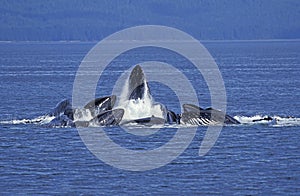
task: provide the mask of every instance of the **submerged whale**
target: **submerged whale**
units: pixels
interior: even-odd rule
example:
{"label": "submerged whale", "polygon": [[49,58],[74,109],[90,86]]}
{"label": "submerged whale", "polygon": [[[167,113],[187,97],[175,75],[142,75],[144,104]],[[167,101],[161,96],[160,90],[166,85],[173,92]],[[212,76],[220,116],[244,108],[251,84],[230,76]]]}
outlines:
{"label": "submerged whale", "polygon": [[[178,114],[168,109],[163,104],[152,102],[152,98],[148,84],[142,68],[138,65],[136,65],[131,72],[128,81],[126,99],[128,103],[134,104],[138,104],[147,99],[151,101],[151,107],[156,106],[161,112],[161,114],[157,116],[148,113],[147,115],[140,118],[133,117],[133,119],[123,115],[129,110],[125,107],[116,107],[115,105],[117,97],[114,95],[97,98],[89,102],[82,108],[73,108],[70,101],[66,99],[57,104],[57,106],[49,113],[46,115],[55,117],[48,123],[48,126],[66,126],[77,127],[100,126],[106,126],[125,125],[136,124],[149,126],[159,124],[163,125],[166,124],[177,124],[196,125],[198,126],[203,125],[207,126],[212,125],[235,124],[241,124],[237,120],[221,111],[211,108],[204,109],[195,105],[189,104],[183,104],[183,113]],[[147,110],[143,106],[138,110]]]}

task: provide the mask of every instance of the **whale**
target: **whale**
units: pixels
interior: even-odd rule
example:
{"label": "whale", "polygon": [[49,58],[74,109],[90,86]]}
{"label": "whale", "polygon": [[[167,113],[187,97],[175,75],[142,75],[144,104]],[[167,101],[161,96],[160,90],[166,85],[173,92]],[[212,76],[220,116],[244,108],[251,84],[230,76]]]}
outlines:
{"label": "whale", "polygon": [[[227,114],[226,114],[221,111],[212,108],[208,108],[204,109],[198,106],[191,104],[183,104],[183,114],[177,114],[160,103],[155,103],[160,105],[162,109],[165,114],[164,120],[158,117],[152,116],[139,119],[133,119],[130,121],[125,122],[128,123],[132,123],[134,122],[140,124],[144,124],[151,125],[151,123],[156,124],[160,124],[164,123],[169,124],[176,124],[199,125],[197,126],[204,125],[231,124],[240,124],[240,122],[235,119]],[[131,72],[129,77],[128,88],[128,94],[127,98],[136,100],[145,98],[146,95],[151,96],[150,89],[144,73],[140,65],[136,65]]]}
{"label": "whale", "polygon": [[133,100],[144,99],[145,97],[146,96],[151,94],[149,89],[148,83],[146,80],[146,78],[142,69],[141,66],[137,65],[136,65],[131,72],[129,77],[128,84],[128,88],[127,99],[129,100]]}
{"label": "whale", "polygon": [[114,126],[119,125],[120,121],[121,121],[124,114],[124,110],[122,109],[113,109],[111,110],[106,110],[108,111],[101,112],[98,114],[92,119],[88,121],[75,121],[74,123],[76,127],[80,127],[99,126]]}
{"label": "whale", "polygon": [[[136,65],[132,70],[125,86],[126,90],[125,100],[130,101],[135,104],[147,99],[151,101],[151,107],[157,106],[163,115],[159,116],[155,116],[155,114],[146,114],[149,116],[145,116],[123,119],[124,116],[129,108],[117,106],[115,104],[118,97],[115,95],[110,95],[96,98],[90,101],[82,108],[73,108],[69,100],[65,99],[58,103],[55,108],[46,115],[55,117],[47,124],[54,127],[61,126],[79,127],[100,126],[128,126],[134,124],[143,125],[143,126],[179,124],[198,126],[223,125],[224,124],[240,124],[240,122],[229,115],[223,112],[213,108],[208,108],[204,109],[199,106],[187,103],[182,105],[182,113],[177,114],[161,103],[155,102],[151,94],[150,88],[142,68],[140,65]],[[140,111],[148,108],[138,107]]]}
{"label": "whale", "polygon": [[100,97],[95,99],[87,103],[84,107],[84,109],[86,109],[90,110],[91,113],[94,117],[97,113],[98,114],[105,111],[112,110],[113,107],[116,101],[116,96],[114,95],[110,95],[112,96]]}
{"label": "whale", "polygon": [[125,121],[120,124],[123,126],[132,125],[136,124],[145,126],[150,127],[154,125],[164,125],[166,122],[164,118],[157,117],[153,116],[149,117],[141,118]]}
{"label": "whale", "polygon": [[201,125],[209,125],[230,124],[240,124],[240,122],[235,119],[227,114],[226,114],[221,111],[212,108],[208,108],[204,109],[198,106],[191,104],[183,104],[183,106],[184,112],[180,115],[181,119],[180,118],[182,124]]}
{"label": "whale", "polygon": [[[120,122],[124,114],[124,109],[113,109],[114,105],[116,101],[116,95],[110,95],[112,96],[99,97],[89,102],[81,109],[72,107],[70,100],[65,99],[58,103],[55,108],[45,115],[50,117],[54,117],[50,122],[45,124],[44,126],[51,127],[87,127],[91,125],[107,126],[112,125],[118,125]],[[90,119],[81,120],[87,113]]]}

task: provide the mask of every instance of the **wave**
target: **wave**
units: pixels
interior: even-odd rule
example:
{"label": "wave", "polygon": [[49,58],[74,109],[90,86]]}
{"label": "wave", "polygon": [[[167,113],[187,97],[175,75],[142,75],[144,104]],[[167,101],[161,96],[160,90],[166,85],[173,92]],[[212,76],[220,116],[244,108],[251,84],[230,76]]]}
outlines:
{"label": "wave", "polygon": [[[235,125],[233,126],[262,125],[273,127],[283,127],[300,126],[300,119],[299,117],[283,116],[274,115],[274,116],[265,115],[243,116],[237,115],[233,117],[241,123],[240,125]],[[12,125],[25,124],[33,124],[38,125],[45,126],[53,120],[56,117],[47,115],[43,115],[32,119],[18,119],[6,120],[0,121],[0,124],[8,124]],[[165,125],[153,126],[153,128],[182,128],[195,127],[192,125],[182,125],[173,124],[171,125]],[[140,125],[136,125],[135,123],[131,124],[133,128],[142,128],[144,127]],[[62,126],[60,127],[64,127],[66,126]]]}
{"label": "wave", "polygon": [[16,119],[0,121],[0,124],[16,124],[14,125],[19,124],[39,124],[41,125],[46,124],[52,121],[55,117],[56,116],[43,115],[32,119]]}
{"label": "wave", "polygon": [[300,118],[296,117],[286,116],[286,117],[275,115],[274,116],[264,115],[245,116],[240,116],[238,115],[233,117],[243,125],[258,125],[256,124],[266,125],[274,127],[297,126],[300,126]]}

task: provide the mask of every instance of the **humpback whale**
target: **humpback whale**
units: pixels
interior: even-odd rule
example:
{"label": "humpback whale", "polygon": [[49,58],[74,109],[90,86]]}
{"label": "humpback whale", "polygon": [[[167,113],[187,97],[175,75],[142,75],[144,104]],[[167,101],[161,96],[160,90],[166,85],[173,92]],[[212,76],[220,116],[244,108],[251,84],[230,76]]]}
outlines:
{"label": "humpback whale", "polygon": [[91,101],[84,106],[84,109],[89,109],[91,112],[93,116],[98,113],[100,113],[104,111],[111,110],[112,110],[113,107],[116,101],[116,96],[114,95],[110,95],[112,96],[109,96],[97,98]]}
{"label": "humpback whale", "polygon": [[164,125],[166,122],[166,120],[162,118],[153,116],[149,117],[148,117],[136,119],[126,121],[121,123],[121,125],[126,125],[124,126],[131,124],[137,124],[146,126],[159,125]]}
{"label": "humpback whale", "polygon": [[128,97],[126,97],[130,100],[134,100],[141,99],[145,98],[146,95],[150,95],[149,87],[145,77],[144,73],[142,69],[138,64],[131,72],[128,83]]}
{"label": "humpback whale", "polygon": [[239,124],[241,123],[232,117],[226,114],[221,111],[211,108],[204,109],[192,104],[183,104],[183,107],[184,111],[181,115],[181,122],[185,124],[198,125],[208,125],[227,124]]}
{"label": "humpback whale", "polygon": [[[152,116],[146,117],[139,119],[133,119],[122,124],[132,123],[134,122],[140,124],[144,124],[151,125],[151,123],[156,124],[163,124],[165,123],[170,124],[174,124],[174,123],[178,124],[199,125],[207,125],[230,124],[240,124],[240,122],[228,115],[222,112],[212,108],[203,109],[197,106],[190,104],[183,104],[183,108],[184,112],[181,114],[177,114],[161,104],[156,102],[156,104],[160,105],[162,110],[164,114],[164,119],[156,116]],[[136,100],[145,98],[145,96],[151,96],[150,89],[146,80],[144,73],[142,69],[139,65],[136,65],[131,72],[128,83],[128,94],[127,98],[129,99]]]}
{"label": "humpback whale", "polygon": [[[237,120],[221,111],[211,108],[204,109],[195,105],[186,103],[182,105],[184,111],[180,114],[177,114],[160,103],[153,102],[149,86],[141,66],[136,65],[132,70],[128,79],[127,92],[125,97],[128,102],[122,104],[116,107],[115,104],[117,97],[113,95],[97,98],[89,102],[82,108],[73,108],[69,100],[63,100],[47,115],[55,117],[48,125],[51,126],[66,126],[77,127],[100,126],[109,126],[137,124],[148,126],[155,125],[174,124],[197,125],[195,126],[205,125],[203,126],[226,124],[241,124]],[[127,107],[129,103],[137,104],[145,102],[146,99],[151,101],[151,107],[158,106],[159,110],[161,110],[161,115],[156,116],[148,112],[146,116],[137,117],[128,117],[128,112],[125,120],[124,116],[129,109]],[[140,110],[145,110],[148,108],[142,107],[136,107]]]}
{"label": "humpback whale", "polygon": [[82,109],[76,108],[72,108],[71,102],[67,99],[63,100],[59,103],[56,106],[52,111],[47,114],[47,116],[54,117],[50,122],[44,126],[57,127],[63,126],[78,127],[87,127],[91,125],[107,126],[110,125],[118,125],[123,117],[124,111],[123,109],[113,109],[116,99],[115,95],[108,96],[97,98],[91,101],[85,105]]}

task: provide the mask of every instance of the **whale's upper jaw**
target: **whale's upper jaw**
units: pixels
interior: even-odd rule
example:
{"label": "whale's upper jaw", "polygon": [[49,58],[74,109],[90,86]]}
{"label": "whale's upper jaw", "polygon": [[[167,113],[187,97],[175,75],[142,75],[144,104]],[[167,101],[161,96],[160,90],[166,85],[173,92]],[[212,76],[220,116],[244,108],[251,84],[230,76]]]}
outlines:
{"label": "whale's upper jaw", "polygon": [[114,95],[110,95],[112,96],[109,96],[97,98],[91,101],[84,106],[84,109],[89,109],[93,117],[100,113],[105,111],[112,110],[113,106],[114,107],[116,100],[116,96]]}
{"label": "whale's upper jaw", "polygon": [[128,89],[128,100],[132,100],[143,99],[145,96],[147,91],[149,91],[144,73],[142,69],[139,65],[136,65],[133,70],[132,70],[129,78]]}

